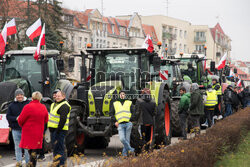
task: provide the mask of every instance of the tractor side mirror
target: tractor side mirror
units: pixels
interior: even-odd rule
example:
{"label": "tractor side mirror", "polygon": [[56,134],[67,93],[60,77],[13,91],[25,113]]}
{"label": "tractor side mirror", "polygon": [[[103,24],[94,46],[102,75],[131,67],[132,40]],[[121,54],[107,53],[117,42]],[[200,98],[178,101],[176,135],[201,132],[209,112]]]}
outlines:
{"label": "tractor side mirror", "polygon": [[154,71],[160,71],[161,62],[161,58],[157,56],[153,56],[153,61]]}
{"label": "tractor side mirror", "polygon": [[68,62],[69,71],[73,71],[75,65],[75,61],[74,57],[69,57]]}
{"label": "tractor side mirror", "polygon": [[237,74],[237,68],[234,68],[234,73]]}
{"label": "tractor side mirror", "polygon": [[212,61],[210,63],[210,70],[211,72],[215,72],[215,63],[216,62]]}
{"label": "tractor side mirror", "polygon": [[64,61],[60,59],[58,60],[56,60],[57,67],[60,72],[62,72],[64,69]]}

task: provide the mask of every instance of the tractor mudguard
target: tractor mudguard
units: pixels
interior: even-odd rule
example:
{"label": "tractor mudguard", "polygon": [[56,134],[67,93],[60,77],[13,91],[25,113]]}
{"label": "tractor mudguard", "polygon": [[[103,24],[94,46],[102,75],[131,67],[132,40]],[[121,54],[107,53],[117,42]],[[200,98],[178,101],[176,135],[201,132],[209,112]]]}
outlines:
{"label": "tractor mudguard", "polygon": [[72,92],[74,88],[74,87],[70,82],[70,81],[63,79],[61,79],[57,84],[56,88],[58,89],[58,88],[64,92],[65,92],[66,96],[66,99],[69,99]]}

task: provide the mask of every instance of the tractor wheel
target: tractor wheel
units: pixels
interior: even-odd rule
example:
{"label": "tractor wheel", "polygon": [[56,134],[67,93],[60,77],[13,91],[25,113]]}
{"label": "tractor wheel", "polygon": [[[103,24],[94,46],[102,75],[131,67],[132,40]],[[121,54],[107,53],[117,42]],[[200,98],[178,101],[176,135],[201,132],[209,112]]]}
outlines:
{"label": "tractor wheel", "polygon": [[163,91],[160,91],[158,101],[157,113],[155,119],[155,133],[156,131],[155,138],[155,144],[157,147],[161,145],[167,145],[171,144],[171,126],[170,122],[171,116],[170,107],[169,91],[164,89]]}
{"label": "tractor wheel", "polygon": [[101,136],[99,137],[86,137],[85,143],[86,147],[86,148],[93,149],[105,149],[108,145],[110,141],[110,137],[105,137]]}
{"label": "tractor wheel", "polygon": [[82,110],[80,106],[72,106],[71,109],[69,124],[69,129],[65,139],[66,143],[67,151],[68,156],[72,156],[73,154],[84,153],[85,146],[84,145],[85,136],[84,133],[80,133],[77,131],[78,127],[77,122],[77,113]]}
{"label": "tractor wheel", "polygon": [[171,120],[172,136],[177,137],[181,135],[180,119],[179,117],[178,110],[179,100],[173,100],[171,103],[171,113],[172,115]]}

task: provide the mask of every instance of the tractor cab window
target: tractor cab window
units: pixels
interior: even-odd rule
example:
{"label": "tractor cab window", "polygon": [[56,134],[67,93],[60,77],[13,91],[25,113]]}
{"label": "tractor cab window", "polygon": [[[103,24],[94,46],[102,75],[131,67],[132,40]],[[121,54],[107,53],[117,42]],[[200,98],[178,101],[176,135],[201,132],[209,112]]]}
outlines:
{"label": "tractor cab window", "polygon": [[197,82],[197,76],[196,76],[197,74],[196,69],[197,71],[196,63],[194,59],[181,59],[181,63],[180,68],[181,72],[183,75],[183,76],[187,75],[185,76],[191,77],[189,78],[193,81],[191,82]]}
{"label": "tractor cab window", "polygon": [[95,66],[96,74],[95,79],[96,83],[108,80],[119,80],[122,82],[124,90],[134,90],[136,85],[136,79],[138,76],[136,73],[136,69],[138,69],[138,55],[129,55],[122,53],[113,53],[115,54],[101,55],[96,55],[95,58]]}
{"label": "tractor cab window", "polygon": [[41,84],[38,82],[41,81],[41,64],[35,60],[34,61],[33,55],[12,55],[11,57],[7,59],[5,65],[5,69],[3,73],[3,80],[5,81],[13,79],[17,79],[20,78],[26,80],[30,85],[31,91],[35,91],[34,90],[42,92],[41,91]]}
{"label": "tractor cab window", "polygon": [[55,60],[52,58],[47,59],[49,60],[48,62],[49,70],[50,86],[51,91],[52,93],[54,89],[55,90],[59,74],[58,73],[58,72]]}

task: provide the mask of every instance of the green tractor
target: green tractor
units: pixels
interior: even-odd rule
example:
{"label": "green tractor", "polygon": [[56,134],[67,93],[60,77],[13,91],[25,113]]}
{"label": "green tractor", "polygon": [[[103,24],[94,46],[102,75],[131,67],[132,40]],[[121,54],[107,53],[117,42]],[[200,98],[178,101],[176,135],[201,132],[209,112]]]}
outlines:
{"label": "green tractor", "polygon": [[[40,91],[43,95],[42,103],[44,103],[49,111],[50,109],[50,105],[53,101],[52,100],[52,93],[55,89],[59,88],[66,93],[66,97],[69,101],[72,106],[72,111],[76,108],[81,108],[85,109],[86,104],[82,100],[70,99],[72,94],[74,91],[74,86],[67,80],[60,78],[60,71],[64,71],[64,64],[60,57],[60,52],[56,50],[51,50],[41,51],[41,57],[38,61],[34,60],[33,55],[36,48],[32,47],[28,47],[21,50],[13,50],[6,52],[0,60],[1,64],[1,71],[0,94],[0,98],[1,114],[5,114],[7,112],[8,106],[14,99],[14,93],[17,88],[23,89],[27,98],[30,98],[33,91]],[[50,133],[46,132],[45,150],[48,150],[50,146],[50,139],[49,134]]]}
{"label": "green tractor", "polygon": [[[66,138],[66,142],[67,146],[73,146],[70,148],[68,147],[68,151],[75,150],[75,146],[84,148],[84,146],[100,148],[104,148],[107,147],[111,136],[117,134],[117,130],[111,120],[110,110],[113,106],[113,103],[119,95],[120,90],[124,90],[128,99],[129,99],[135,104],[143,88],[148,88],[151,90],[151,94],[157,105],[157,113],[155,117],[154,143],[157,145],[166,145],[171,143],[171,123],[170,88],[168,83],[154,80],[155,76],[159,76],[160,62],[161,61],[157,53],[148,53],[146,49],[142,48],[128,48],[124,49],[120,48],[94,49],[86,49],[87,53],[81,52],[82,61],[81,74],[81,81],[78,85],[77,92],[77,97],[87,103],[87,108],[86,112],[83,112],[75,110],[71,112],[70,118],[68,138]],[[140,142],[140,137],[138,131],[138,120],[134,120],[131,118],[134,125],[131,136],[131,145],[139,151],[141,148]],[[85,64],[87,59],[91,59],[89,70],[91,73],[91,77],[90,81],[87,81],[87,68]],[[156,73],[151,73],[152,71]]]}

